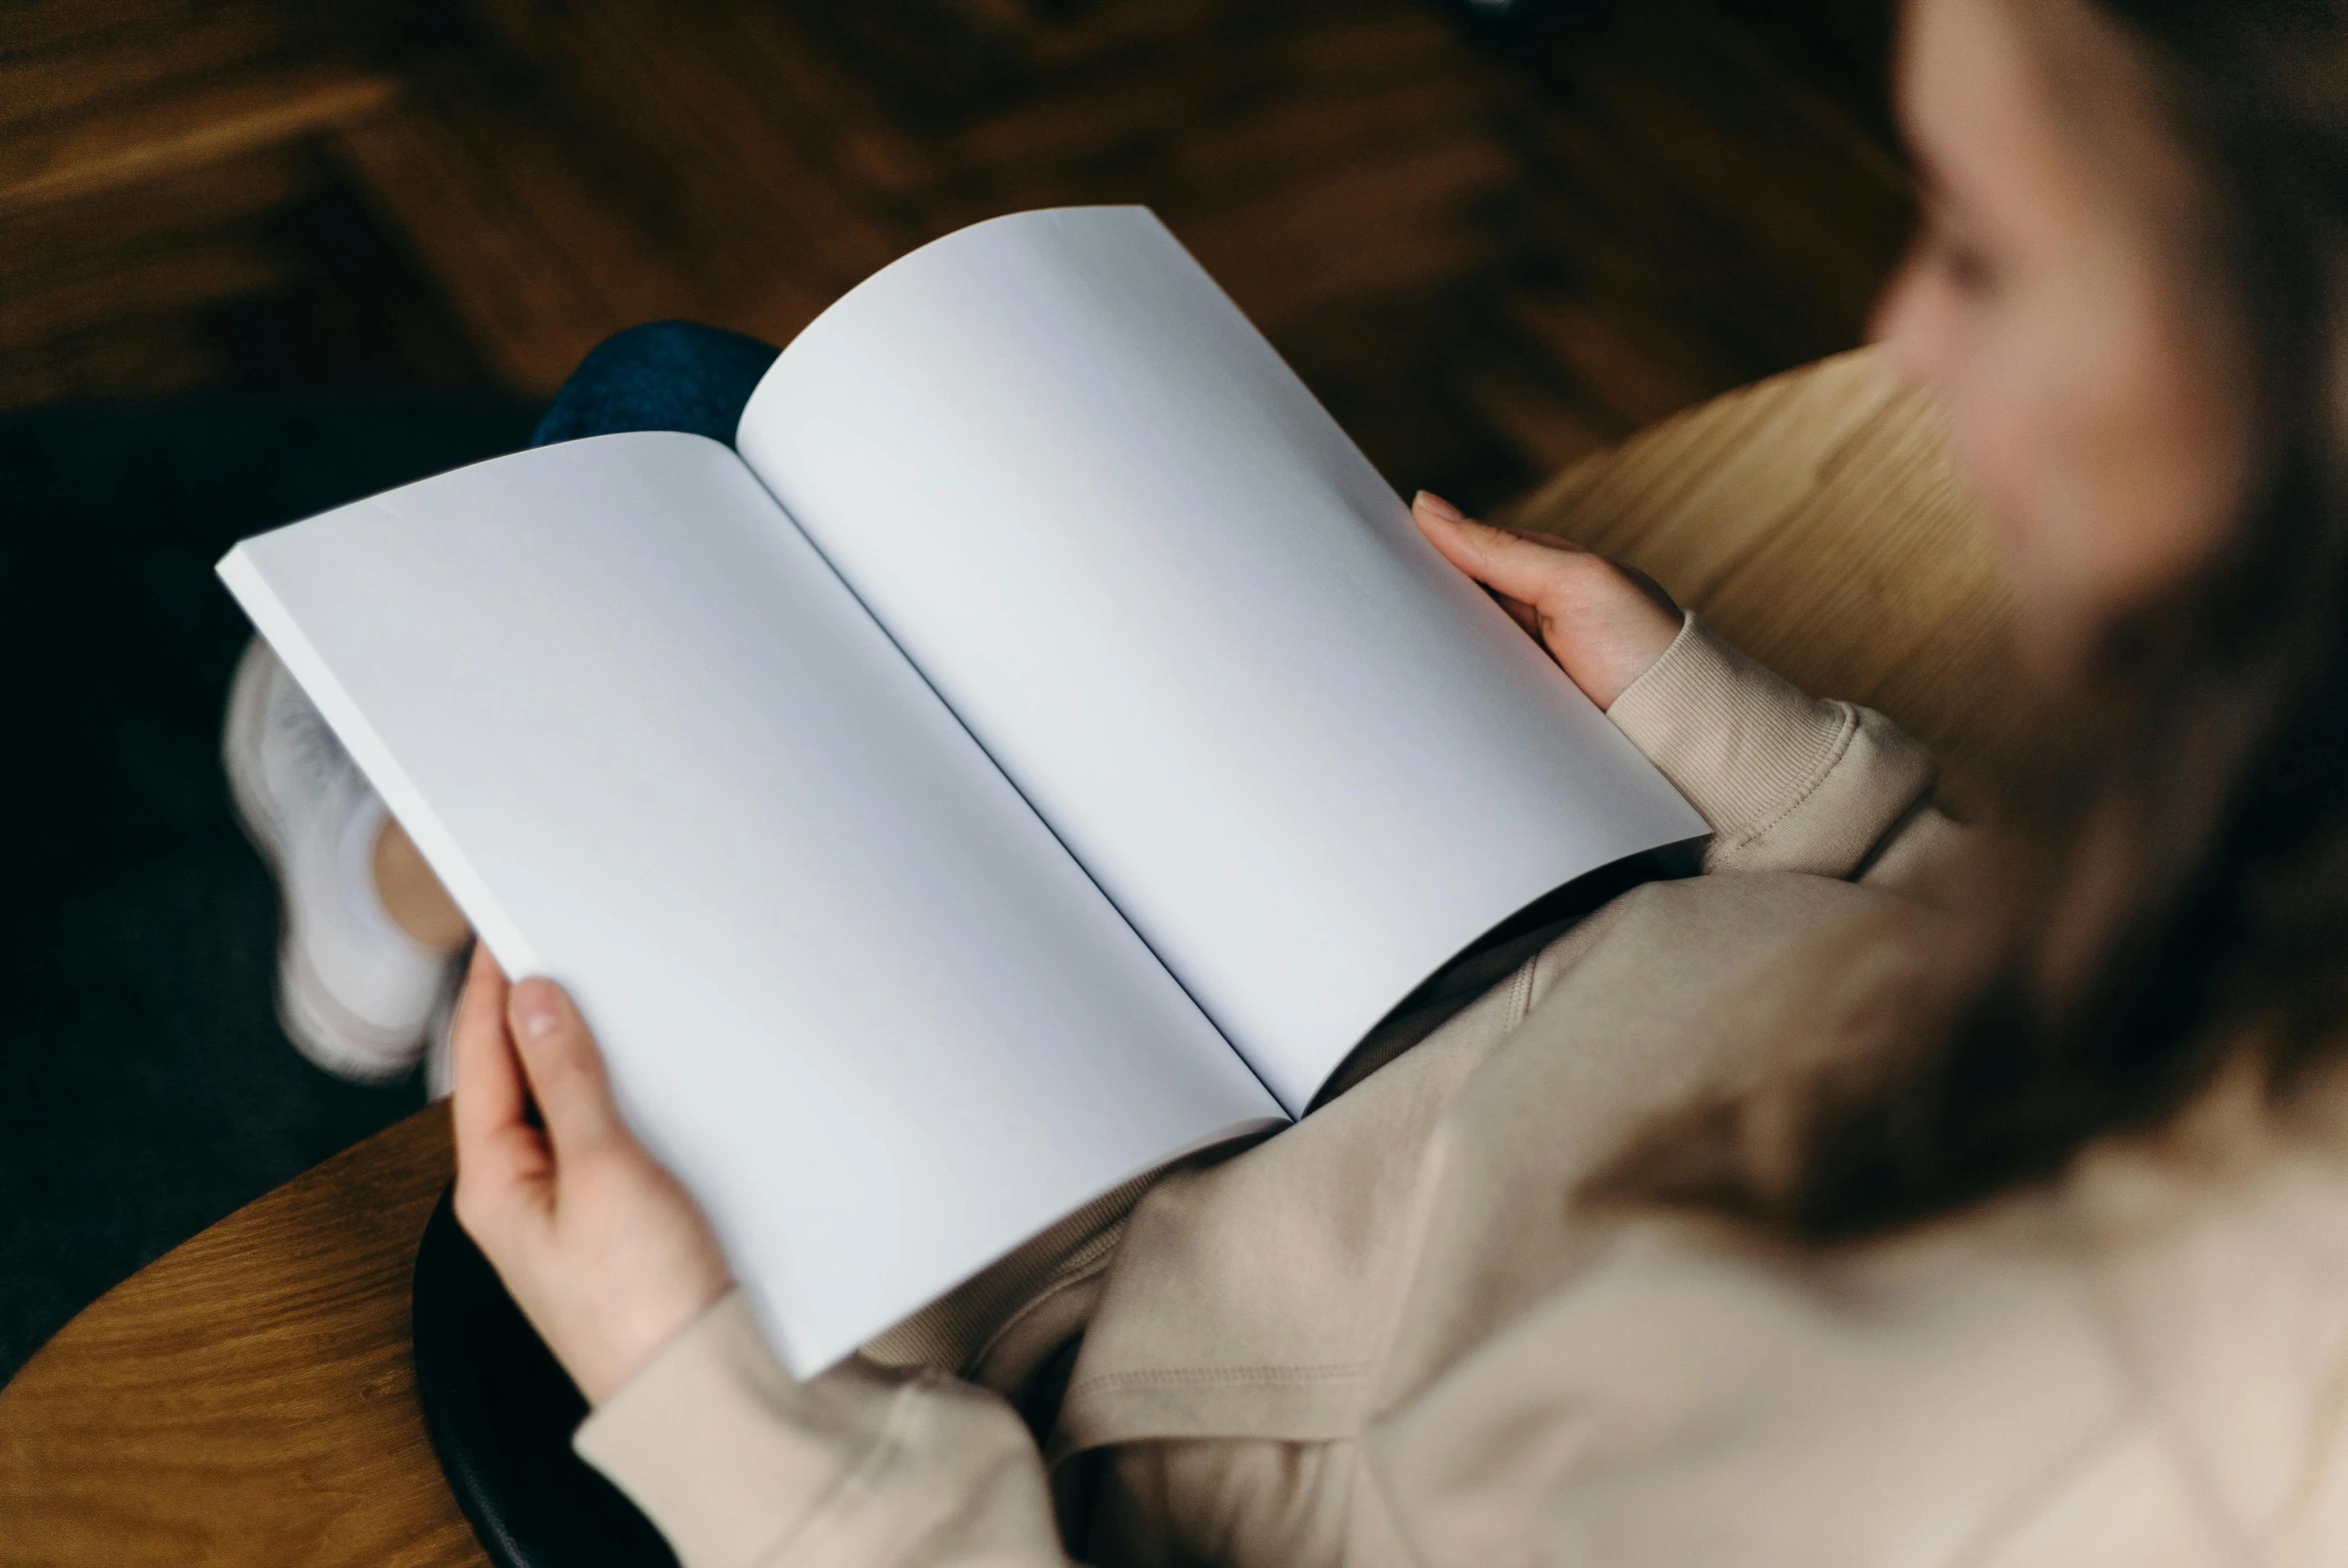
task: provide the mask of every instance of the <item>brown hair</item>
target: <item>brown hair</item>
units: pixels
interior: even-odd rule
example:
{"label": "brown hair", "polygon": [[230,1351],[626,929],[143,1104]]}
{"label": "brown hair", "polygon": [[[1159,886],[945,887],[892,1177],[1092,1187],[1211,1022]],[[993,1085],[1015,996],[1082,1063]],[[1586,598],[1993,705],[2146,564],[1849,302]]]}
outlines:
{"label": "brown hair", "polygon": [[2060,1173],[2090,1141],[2168,1122],[2230,1064],[2248,1061],[2280,1099],[2348,1049],[2348,0],[2062,0],[2122,39],[2154,86],[2155,113],[2199,180],[2201,288],[2228,316],[2256,464],[2236,525],[2216,562],[2165,603],[2105,631],[2093,741],[2047,777],[2017,784],[1996,842],[1976,868],[1975,950],[1956,977],[1911,988],[1895,1019],[1899,1048],[1817,1057],[1752,1090],[1698,1104],[1652,1129],[1584,1189],[1584,1196],[1695,1207],[1810,1242],[1864,1237],[1907,1226]]}

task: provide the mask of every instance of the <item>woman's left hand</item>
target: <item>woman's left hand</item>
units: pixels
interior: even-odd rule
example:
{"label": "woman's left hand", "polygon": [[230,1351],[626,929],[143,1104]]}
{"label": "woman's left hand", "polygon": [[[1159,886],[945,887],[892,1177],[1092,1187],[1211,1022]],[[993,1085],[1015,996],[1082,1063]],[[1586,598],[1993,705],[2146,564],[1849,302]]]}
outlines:
{"label": "woman's left hand", "polygon": [[1668,650],[1683,626],[1683,616],[1653,580],[1559,538],[1521,533],[1468,519],[1443,499],[1421,492],[1412,504],[1412,518],[1425,538],[1454,566],[1487,589],[1600,709],[1606,709]]}
{"label": "woman's left hand", "polygon": [[477,947],[454,1027],[455,1124],[458,1170],[454,1210],[523,1311],[591,1403],[600,1405],[726,1292],[732,1282],[723,1254],[699,1206],[633,1135],[618,1113],[598,1046],[563,988],[541,977],[511,984],[484,945]]}

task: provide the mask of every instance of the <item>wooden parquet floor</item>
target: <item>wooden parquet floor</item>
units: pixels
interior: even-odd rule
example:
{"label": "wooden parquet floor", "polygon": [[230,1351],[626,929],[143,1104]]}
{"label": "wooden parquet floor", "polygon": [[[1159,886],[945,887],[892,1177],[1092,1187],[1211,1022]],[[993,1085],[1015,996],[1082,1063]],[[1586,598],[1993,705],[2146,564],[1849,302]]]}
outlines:
{"label": "wooden parquet floor", "polygon": [[1443,487],[1482,506],[1688,402],[1852,344],[1910,221],[1909,185],[1883,122],[1879,82],[1887,0],[1628,0],[1507,46],[1482,47],[1426,0],[8,0],[0,6],[0,408],[220,388],[491,386],[544,395],[600,336],[643,319],[692,316],[782,342],[859,278],[922,241],[999,211],[1068,202],[1147,201],[1184,239],[1398,485]]}

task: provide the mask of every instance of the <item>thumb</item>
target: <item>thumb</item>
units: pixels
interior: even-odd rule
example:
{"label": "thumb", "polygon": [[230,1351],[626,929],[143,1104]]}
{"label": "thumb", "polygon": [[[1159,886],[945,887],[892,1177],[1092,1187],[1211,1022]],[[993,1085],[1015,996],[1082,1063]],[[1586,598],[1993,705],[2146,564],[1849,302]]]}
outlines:
{"label": "thumb", "polygon": [[1459,571],[1497,593],[1527,605],[1546,608],[1567,574],[1596,564],[1597,559],[1581,547],[1557,538],[1529,536],[1468,518],[1440,499],[1422,491],[1412,504],[1412,517],[1424,537]]}
{"label": "thumb", "polygon": [[514,984],[509,1001],[510,1023],[521,1061],[559,1167],[567,1160],[624,1134],[600,1049],[564,988],[544,977],[530,977]]}

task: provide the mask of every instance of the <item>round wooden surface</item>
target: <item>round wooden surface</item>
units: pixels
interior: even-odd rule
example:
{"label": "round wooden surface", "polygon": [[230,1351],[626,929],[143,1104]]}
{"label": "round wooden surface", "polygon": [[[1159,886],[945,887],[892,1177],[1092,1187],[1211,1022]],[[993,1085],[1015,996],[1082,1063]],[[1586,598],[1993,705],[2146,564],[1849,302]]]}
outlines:
{"label": "round wooden surface", "polygon": [[66,1568],[143,1564],[401,1568],[486,1568],[487,1561],[444,1483],[415,1402],[409,1338],[410,1273],[419,1235],[452,1167],[447,1112],[434,1106],[379,1134],[230,1216],[152,1264],[76,1317],[0,1391],[0,1565]]}

